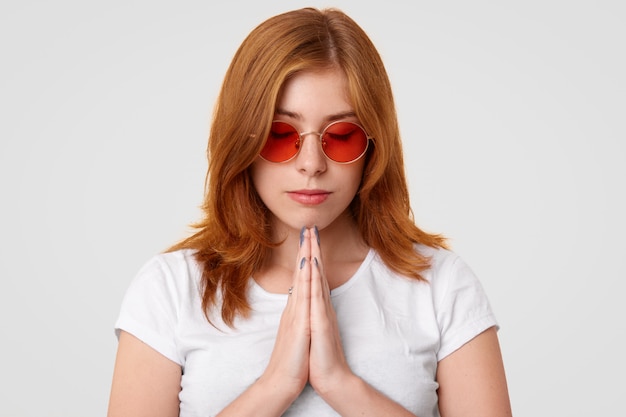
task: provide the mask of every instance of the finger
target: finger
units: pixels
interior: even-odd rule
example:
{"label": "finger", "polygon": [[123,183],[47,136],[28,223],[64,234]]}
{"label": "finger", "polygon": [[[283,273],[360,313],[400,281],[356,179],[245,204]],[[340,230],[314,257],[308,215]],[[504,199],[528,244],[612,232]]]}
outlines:
{"label": "finger", "polygon": [[299,245],[298,250],[296,256],[296,265],[295,265],[293,277],[289,291],[289,295],[293,295],[296,291],[298,286],[299,279],[299,273],[304,267],[302,258],[308,259],[310,256],[310,243],[306,241],[308,240],[308,236],[306,227],[303,227],[300,232],[299,241]]}
{"label": "finger", "polygon": [[292,287],[292,291],[289,302],[295,305],[297,317],[308,323],[310,312],[311,284],[311,268],[309,260],[311,257],[311,251],[310,232],[303,227],[300,240],[301,244],[298,253]]}
{"label": "finger", "polygon": [[312,280],[319,280],[319,287],[320,295],[325,299],[327,299],[326,295],[330,293],[329,283],[327,282],[321,251],[321,243],[318,229],[315,226],[311,231],[311,236],[310,240],[311,248],[311,260]]}

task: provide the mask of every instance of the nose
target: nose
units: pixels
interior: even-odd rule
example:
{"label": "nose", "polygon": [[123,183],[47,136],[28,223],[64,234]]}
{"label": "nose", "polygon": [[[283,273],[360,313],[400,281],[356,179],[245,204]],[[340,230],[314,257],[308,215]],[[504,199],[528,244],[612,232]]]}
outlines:
{"label": "nose", "polygon": [[298,170],[309,175],[318,175],[326,170],[327,166],[327,159],[323,152],[319,133],[312,132],[301,133],[300,148],[296,160],[296,166]]}

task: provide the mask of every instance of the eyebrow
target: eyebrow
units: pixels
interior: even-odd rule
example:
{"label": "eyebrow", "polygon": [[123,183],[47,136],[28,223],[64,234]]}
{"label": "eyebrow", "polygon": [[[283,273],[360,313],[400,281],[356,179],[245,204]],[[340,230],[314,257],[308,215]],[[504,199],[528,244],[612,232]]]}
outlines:
{"label": "eyebrow", "polygon": [[[340,120],[351,117],[356,117],[355,111],[346,111],[326,116],[325,121],[330,122]],[[302,118],[301,114],[294,112],[289,111],[285,109],[280,108],[276,108],[275,114],[280,115],[286,116],[297,120],[301,120]]]}

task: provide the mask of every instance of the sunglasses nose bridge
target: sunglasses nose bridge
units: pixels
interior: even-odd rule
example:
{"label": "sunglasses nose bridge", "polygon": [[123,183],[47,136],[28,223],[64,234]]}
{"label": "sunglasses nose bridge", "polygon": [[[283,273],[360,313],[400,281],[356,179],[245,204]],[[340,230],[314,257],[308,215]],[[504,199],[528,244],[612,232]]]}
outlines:
{"label": "sunglasses nose bridge", "polygon": [[306,136],[314,135],[318,137],[317,138],[321,146],[322,153],[326,154],[322,143],[323,141],[322,137],[323,135],[323,131],[322,133],[315,131],[310,131],[306,132],[302,132],[298,133],[299,137],[298,138],[298,143],[299,153],[304,145],[304,140]]}
{"label": "sunglasses nose bridge", "polygon": [[[299,136],[298,140],[298,144],[300,148],[303,146],[304,138],[307,136],[311,135],[315,135],[319,141],[321,145],[323,145],[323,132],[311,131],[307,131],[309,132],[302,132],[298,133]],[[325,150],[323,149],[324,147],[322,146],[322,151],[325,155]]]}
{"label": "sunglasses nose bridge", "polygon": [[323,133],[318,132],[314,131],[310,131],[306,132],[300,132],[299,135],[301,141],[303,141],[305,136],[310,135],[314,135],[318,136],[318,139],[321,140]]}

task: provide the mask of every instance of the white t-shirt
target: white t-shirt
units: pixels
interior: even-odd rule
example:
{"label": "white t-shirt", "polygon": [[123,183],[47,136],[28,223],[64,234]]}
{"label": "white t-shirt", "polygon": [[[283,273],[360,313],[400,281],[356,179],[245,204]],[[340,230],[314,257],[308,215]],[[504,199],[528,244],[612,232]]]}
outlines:
{"label": "white t-shirt", "polygon": [[[377,389],[420,417],[438,417],[436,371],[438,362],[483,331],[497,324],[482,286],[468,266],[455,254],[447,250],[418,246],[417,250],[432,258],[432,267],[424,273],[427,283],[400,276],[387,268],[375,251],[371,250],[353,277],[332,292],[331,298],[335,308],[346,358],[353,372]],[[252,314],[248,319],[237,319],[233,330],[220,321],[219,306],[211,317],[217,328],[209,324],[202,311],[200,288],[201,269],[190,249],[156,255],[139,272],[127,290],[115,328],[132,334],[183,368],[180,395],[180,416],[214,416],[237,397],[262,374],[269,361],[281,315],[287,300],[288,295],[268,293],[251,278],[248,293]],[[284,416],[338,416],[308,385]]]}

